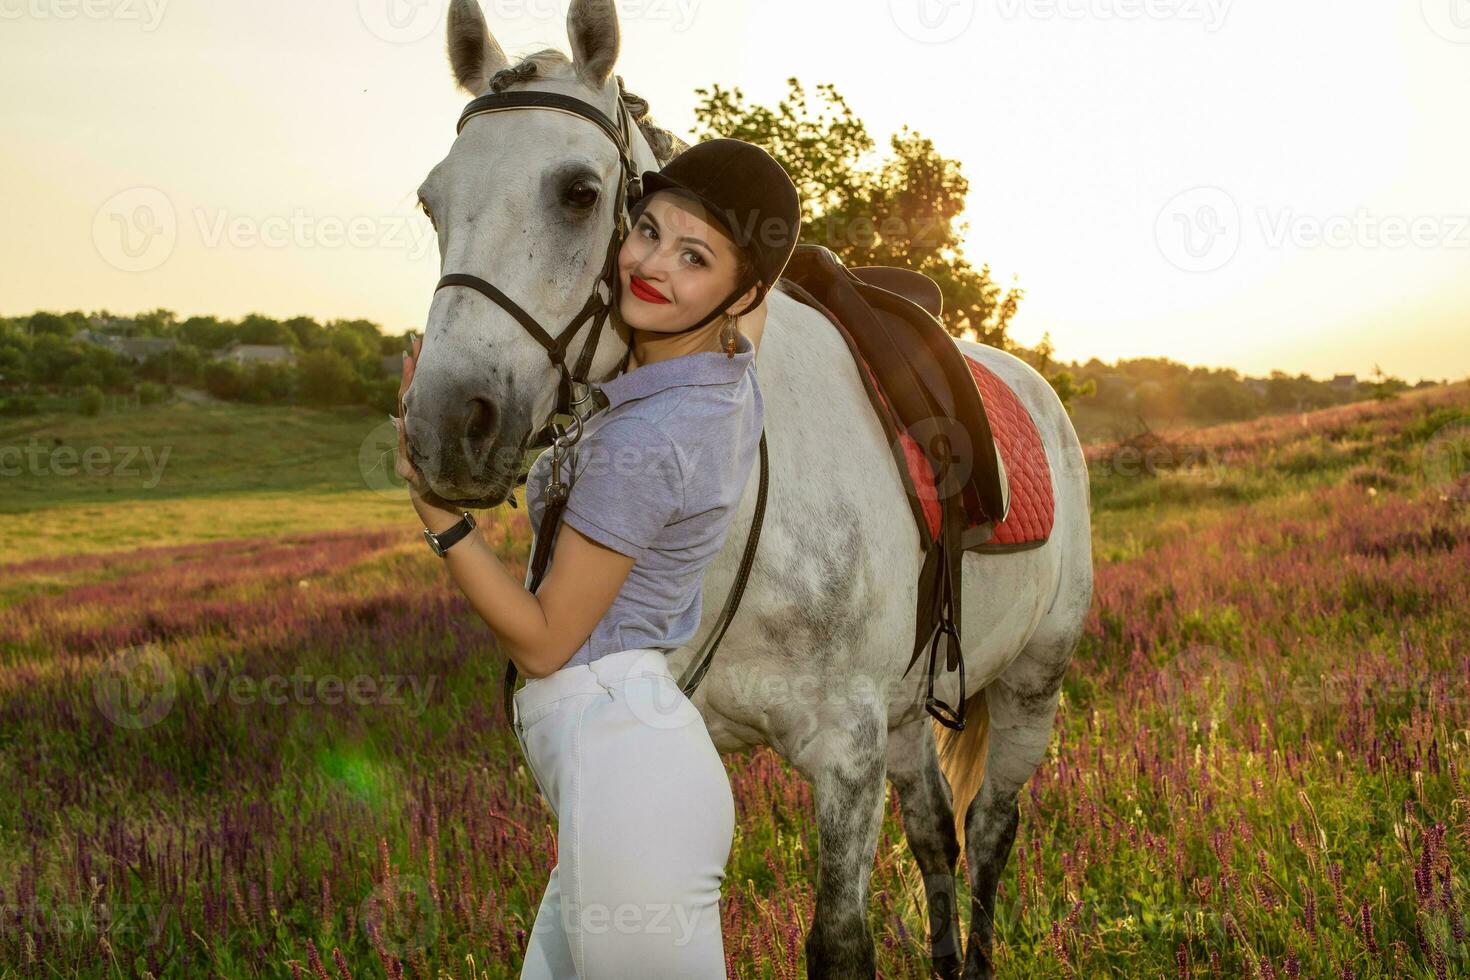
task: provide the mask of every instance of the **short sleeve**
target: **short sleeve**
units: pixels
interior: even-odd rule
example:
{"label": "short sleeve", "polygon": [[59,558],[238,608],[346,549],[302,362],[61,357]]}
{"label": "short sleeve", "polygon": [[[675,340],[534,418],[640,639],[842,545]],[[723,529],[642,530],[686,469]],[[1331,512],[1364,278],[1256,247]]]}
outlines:
{"label": "short sleeve", "polygon": [[666,433],[638,418],[611,419],[589,436],[578,453],[578,464],[562,520],[590,538],[634,559],[644,559],[664,526],[677,519],[684,506],[684,478],[676,444]]}

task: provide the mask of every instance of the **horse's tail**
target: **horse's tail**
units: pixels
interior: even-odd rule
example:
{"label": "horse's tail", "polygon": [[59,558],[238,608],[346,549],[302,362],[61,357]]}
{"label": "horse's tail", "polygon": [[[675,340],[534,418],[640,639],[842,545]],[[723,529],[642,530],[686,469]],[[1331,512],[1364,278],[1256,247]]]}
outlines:
{"label": "horse's tail", "polygon": [[984,688],[967,698],[964,706],[965,728],[958,732],[932,719],[941,771],[948,782],[952,792],[952,806],[957,838],[962,854],[965,841],[965,819],[971,802],[979,792],[985,772],[989,737],[989,717]]}

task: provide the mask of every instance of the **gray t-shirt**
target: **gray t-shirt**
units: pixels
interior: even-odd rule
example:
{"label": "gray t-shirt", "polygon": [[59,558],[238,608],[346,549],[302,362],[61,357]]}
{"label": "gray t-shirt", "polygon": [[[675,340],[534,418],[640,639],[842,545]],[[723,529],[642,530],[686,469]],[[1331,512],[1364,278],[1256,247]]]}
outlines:
{"label": "gray t-shirt", "polygon": [[[704,569],[721,548],[757,458],[763,423],[763,403],[757,382],[752,341],[741,335],[734,358],[723,353],[699,352],[639,366],[600,385],[609,405],[592,415],[563,468],[563,481],[572,485],[562,520],[586,536],[636,560],[625,583],[589,638],[563,666],[576,666],[625,649],[660,648],[669,653],[693,639],[699,623]],[[544,510],[542,498],[550,472],[550,449],[538,456],[527,477],[526,494],[534,542]]]}

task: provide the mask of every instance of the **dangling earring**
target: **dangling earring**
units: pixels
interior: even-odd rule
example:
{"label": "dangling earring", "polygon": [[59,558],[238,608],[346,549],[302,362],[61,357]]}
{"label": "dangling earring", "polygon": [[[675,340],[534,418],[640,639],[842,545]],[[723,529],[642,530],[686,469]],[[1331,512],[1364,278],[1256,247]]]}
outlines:
{"label": "dangling earring", "polygon": [[736,352],[738,329],[738,318],[732,315],[726,314],[726,321],[721,333],[723,346],[728,358],[732,360]]}

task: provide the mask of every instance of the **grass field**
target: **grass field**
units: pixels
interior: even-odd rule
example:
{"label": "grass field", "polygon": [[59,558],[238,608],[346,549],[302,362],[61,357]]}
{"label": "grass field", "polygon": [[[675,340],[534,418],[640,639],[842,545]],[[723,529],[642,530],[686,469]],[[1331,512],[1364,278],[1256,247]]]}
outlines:
{"label": "grass field", "polygon": [[[175,405],[89,419],[42,416],[0,429],[0,977],[338,977],[333,951],[354,977],[513,977],[556,847],[550,819],[500,713],[500,653],[420,538],[410,507],[376,466],[387,437],[379,419],[343,412]],[[1022,800],[1022,823],[1001,888],[996,959],[1002,977],[1450,977],[1470,973],[1466,898],[1470,878],[1470,486],[1465,477],[1470,388],[1463,384],[1314,413],[1180,434],[1150,458],[1091,446],[1098,594],[1069,678],[1051,752]],[[738,816],[722,914],[732,977],[799,978],[818,850],[809,788],[771,751],[727,758]],[[891,798],[873,875],[871,917],[883,977],[925,976],[922,887]],[[488,540],[519,575],[530,538],[523,511],[502,508],[481,523]]]}

